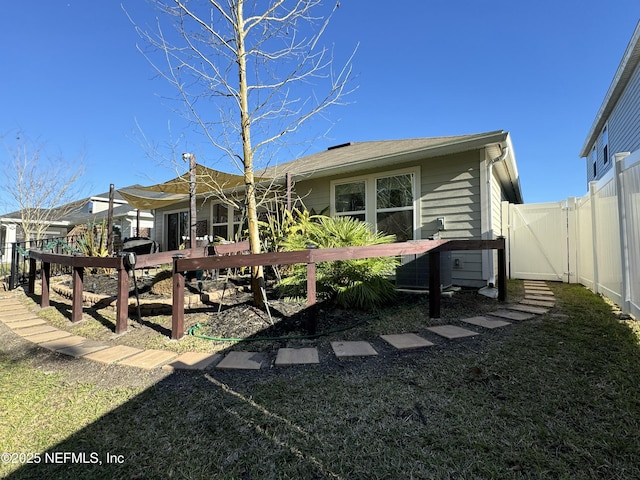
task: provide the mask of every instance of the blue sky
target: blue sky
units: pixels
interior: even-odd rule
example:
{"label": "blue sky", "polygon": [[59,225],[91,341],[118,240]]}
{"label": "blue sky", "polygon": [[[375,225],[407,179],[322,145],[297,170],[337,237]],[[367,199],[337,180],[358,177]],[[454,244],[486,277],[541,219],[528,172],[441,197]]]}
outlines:
{"label": "blue sky", "polygon": [[[640,3],[636,0],[612,0],[608,2],[564,0],[541,0],[534,2],[459,0],[412,0],[397,3],[379,0],[342,0],[324,40],[334,43],[337,58],[343,58],[359,44],[354,66],[358,88],[349,98],[350,104],[329,110],[328,116],[333,126],[327,137],[316,140],[306,153],[313,153],[344,142],[465,134],[501,130],[511,132],[526,203],[556,201],[586,194],[585,164],[578,154],[640,16]],[[173,110],[177,105],[166,99],[176,95],[164,80],[157,78],[148,62],[135,48],[142,42],[117,1],[62,0],[23,0],[4,3],[0,23],[0,63],[3,72],[0,90],[0,133],[9,145],[16,129],[46,146],[49,153],[72,163],[84,154],[87,190],[92,193],[106,192],[111,182],[118,188],[137,183],[151,184],[175,177],[175,172],[161,166],[140,143],[139,125],[149,141],[162,145],[180,138],[178,149],[199,151],[198,162],[230,172],[233,166],[219,163],[219,154],[208,150]],[[156,12],[150,3],[137,0],[124,0],[124,6],[140,23],[152,23]],[[330,124],[320,119],[307,130],[324,131]],[[8,209],[0,192],[0,213]],[[0,163],[8,160],[5,148],[1,148]],[[282,161],[294,159],[283,153]]]}

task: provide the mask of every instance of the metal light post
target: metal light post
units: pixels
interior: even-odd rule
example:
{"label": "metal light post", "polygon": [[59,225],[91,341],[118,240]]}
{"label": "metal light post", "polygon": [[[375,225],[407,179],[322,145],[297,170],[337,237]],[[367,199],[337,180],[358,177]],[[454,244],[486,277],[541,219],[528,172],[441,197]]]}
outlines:
{"label": "metal light post", "polygon": [[190,206],[189,221],[190,227],[189,231],[190,239],[190,249],[196,249],[196,225],[197,221],[196,212],[196,158],[195,154],[189,153],[183,153],[182,157],[185,162],[189,161],[190,169],[189,192]]}

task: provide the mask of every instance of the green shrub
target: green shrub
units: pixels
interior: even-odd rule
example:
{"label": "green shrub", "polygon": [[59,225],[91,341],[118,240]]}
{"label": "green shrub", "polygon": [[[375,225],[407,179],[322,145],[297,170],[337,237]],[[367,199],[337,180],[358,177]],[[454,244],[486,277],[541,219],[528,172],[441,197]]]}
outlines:
{"label": "green shrub", "polygon": [[[362,259],[322,262],[318,264],[316,270],[318,295],[324,298],[332,298],[339,306],[369,310],[377,308],[395,297],[394,285],[386,278],[394,272],[398,262],[394,256]],[[373,232],[370,225],[349,217],[336,217],[316,216],[311,220],[308,215],[303,215],[304,228],[292,229],[292,233],[282,241],[282,249],[286,251],[301,250],[312,244],[320,248],[332,248],[352,246],[361,246],[391,243],[395,240],[395,236]],[[283,278],[278,287],[283,296],[301,297],[306,294],[306,265],[296,265],[289,276]]]}

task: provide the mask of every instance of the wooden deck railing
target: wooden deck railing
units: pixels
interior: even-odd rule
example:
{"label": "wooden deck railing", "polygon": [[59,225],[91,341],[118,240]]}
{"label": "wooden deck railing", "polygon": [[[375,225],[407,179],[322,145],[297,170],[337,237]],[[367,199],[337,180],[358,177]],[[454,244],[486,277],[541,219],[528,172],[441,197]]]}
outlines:
{"label": "wooden deck railing", "polygon": [[184,271],[220,269],[225,268],[276,265],[285,265],[305,263],[307,267],[307,307],[316,303],[316,266],[317,262],[425,253],[429,253],[429,310],[431,318],[439,318],[441,306],[440,253],[444,251],[475,250],[494,249],[498,251],[498,298],[503,302],[506,298],[506,271],[505,238],[494,240],[426,240],[380,245],[319,249],[310,249],[298,251],[227,256],[214,256],[194,258],[183,258],[180,254],[173,258],[173,298],[172,321],[172,339],[180,339],[184,333]]}
{"label": "wooden deck railing", "polygon": [[[57,264],[72,267],[72,299],[71,322],[77,322],[82,320],[84,268],[101,268],[116,269],[118,278],[117,283],[116,319],[115,334],[123,333],[127,330],[128,314],[129,282],[128,272],[123,257],[92,257],[80,255],[55,254],[40,250],[29,250],[30,267],[29,280],[29,291],[34,292],[36,276],[36,262],[40,261],[42,265],[41,279],[42,283],[40,304],[42,308],[48,307],[50,303],[50,278],[51,264]],[[158,265],[172,263],[174,256],[179,253],[188,258],[206,254],[205,249],[197,248],[193,250],[178,250],[136,256],[136,269],[147,268]]]}
{"label": "wooden deck railing", "polygon": [[[506,301],[506,262],[504,237],[496,240],[425,240],[381,245],[319,249],[309,249],[301,251],[237,255],[208,256],[204,248],[171,251],[137,256],[135,268],[139,269],[173,262],[172,339],[180,339],[184,334],[184,291],[185,283],[184,272],[254,266],[307,264],[307,305],[312,306],[316,301],[316,264],[320,262],[341,260],[428,253],[429,257],[429,313],[431,318],[439,318],[441,306],[440,283],[440,253],[444,251],[477,250],[494,249],[498,251],[498,300]],[[30,269],[29,286],[32,293],[36,277],[36,260],[42,263],[42,287],[41,304],[43,308],[49,306],[50,264],[60,264],[72,267],[72,323],[82,319],[82,297],[84,268],[111,268],[117,270],[118,278],[115,333],[121,333],[127,330],[128,310],[128,273],[123,257],[89,257],[78,255],[55,254],[39,250],[30,250]]]}

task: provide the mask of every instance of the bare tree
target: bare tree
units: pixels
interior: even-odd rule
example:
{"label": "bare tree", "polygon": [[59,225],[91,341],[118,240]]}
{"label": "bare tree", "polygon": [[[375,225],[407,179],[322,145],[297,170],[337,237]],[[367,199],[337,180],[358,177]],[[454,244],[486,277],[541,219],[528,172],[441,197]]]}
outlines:
{"label": "bare tree", "polygon": [[82,160],[72,163],[61,158],[48,156],[42,143],[31,142],[23,134],[17,133],[15,140],[15,145],[6,147],[9,157],[4,169],[4,189],[9,195],[9,203],[19,211],[20,225],[25,240],[41,240],[52,223],[60,220],[79,207],[77,200],[79,192],[78,181],[83,173]]}
{"label": "bare tree", "polygon": [[[253,254],[261,251],[258,226],[256,170],[272,162],[286,136],[299,130],[306,121],[322,113],[330,106],[340,104],[350,91],[351,63],[355,51],[336,69],[332,50],[322,46],[320,41],[331,18],[339,6],[339,1],[323,15],[316,13],[322,8],[320,0],[213,0],[196,2],[185,0],[154,0],[164,14],[152,31],[133,23],[147,45],[143,52],[158,74],[175,87],[184,106],[184,114],[188,120],[197,124],[209,143],[224,152],[244,177],[246,211],[250,244]],[[257,287],[263,272],[256,268],[253,272],[253,290],[256,303],[262,303]],[[171,28],[164,29],[162,19],[169,19]]]}

